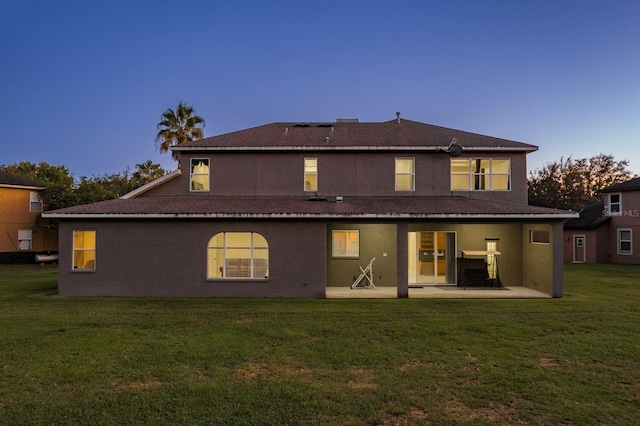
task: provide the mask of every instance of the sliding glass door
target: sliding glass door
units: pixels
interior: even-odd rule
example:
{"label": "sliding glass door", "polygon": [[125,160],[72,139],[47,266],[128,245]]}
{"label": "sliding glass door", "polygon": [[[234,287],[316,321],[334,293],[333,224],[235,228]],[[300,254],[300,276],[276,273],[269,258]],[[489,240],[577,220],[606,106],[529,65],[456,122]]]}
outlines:
{"label": "sliding glass door", "polygon": [[456,284],[456,243],[455,232],[441,231],[421,231],[419,232],[409,232],[408,238],[409,278],[409,285],[415,285]]}

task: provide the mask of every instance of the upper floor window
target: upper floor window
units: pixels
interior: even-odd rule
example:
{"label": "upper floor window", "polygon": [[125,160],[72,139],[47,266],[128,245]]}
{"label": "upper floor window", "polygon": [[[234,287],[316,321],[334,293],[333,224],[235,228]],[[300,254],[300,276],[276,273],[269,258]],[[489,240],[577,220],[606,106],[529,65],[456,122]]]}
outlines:
{"label": "upper floor window", "polygon": [[37,192],[30,192],[30,211],[33,212],[42,212],[43,208],[42,199],[40,196],[41,195]]}
{"label": "upper floor window", "polygon": [[415,158],[395,158],[395,191],[411,191],[415,190]]}
{"label": "upper floor window", "polygon": [[207,278],[239,278],[262,279],[269,278],[269,250],[267,241],[261,234],[253,232],[221,232],[213,236],[208,243],[207,264]]}
{"label": "upper floor window", "polygon": [[191,159],[190,172],[190,191],[209,191],[209,159]]}
{"label": "upper floor window", "polygon": [[332,230],[332,257],[359,257],[359,230]]}
{"label": "upper floor window", "polygon": [[609,194],[608,197],[608,211],[609,215],[613,216],[620,215],[622,211],[621,198],[621,194],[617,193],[618,194]]}
{"label": "upper floor window", "polygon": [[72,264],[74,270],[95,270],[96,250],[96,230],[73,230],[73,255]]}
{"label": "upper floor window", "polygon": [[451,191],[493,191],[510,190],[510,178],[511,172],[510,163],[510,159],[506,158],[467,158],[469,159],[451,158]]}
{"label": "upper floor window", "polygon": [[618,254],[632,254],[632,229],[617,229],[618,249]]}
{"label": "upper floor window", "polygon": [[26,230],[18,230],[18,250],[22,251],[25,250],[31,250],[32,246],[32,231],[33,230],[30,229]]}
{"label": "upper floor window", "polygon": [[318,162],[317,158],[304,158],[304,191],[317,191],[317,182],[318,174],[317,176],[318,168]]}

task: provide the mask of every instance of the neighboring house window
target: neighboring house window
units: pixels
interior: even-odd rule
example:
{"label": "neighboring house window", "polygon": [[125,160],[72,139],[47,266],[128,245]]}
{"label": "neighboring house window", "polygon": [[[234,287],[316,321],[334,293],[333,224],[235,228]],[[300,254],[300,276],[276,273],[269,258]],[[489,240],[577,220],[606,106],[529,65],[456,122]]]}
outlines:
{"label": "neighboring house window", "polygon": [[317,191],[317,168],[318,162],[317,158],[304,158],[304,191]]}
{"label": "neighboring house window", "polygon": [[395,158],[395,191],[411,191],[415,190],[415,171],[414,164],[415,162],[414,158]]}
{"label": "neighboring house window", "polygon": [[33,212],[42,212],[43,208],[42,199],[40,196],[41,195],[37,192],[30,192],[30,211]]}
{"label": "neighboring house window", "polygon": [[332,235],[332,257],[359,257],[359,230],[333,230]]}
{"label": "neighboring house window", "polygon": [[190,191],[209,191],[209,159],[191,159],[190,184]]}
{"label": "neighboring house window", "polygon": [[632,229],[617,229],[618,239],[618,254],[632,254]]}
{"label": "neighboring house window", "polygon": [[96,250],[96,230],[73,230],[73,258],[72,262],[74,270],[95,270]]}
{"label": "neighboring house window", "polygon": [[621,214],[622,210],[621,201],[621,194],[609,194],[609,204],[608,209],[609,215],[613,216],[617,216]]}
{"label": "neighboring house window", "polygon": [[22,251],[25,250],[31,250],[32,246],[32,230],[28,229],[30,230],[18,230],[18,250]]}
{"label": "neighboring house window", "polygon": [[211,238],[208,244],[207,265],[207,278],[239,278],[262,279],[269,278],[269,250],[267,241],[261,234],[253,232],[223,232],[215,235]]}
{"label": "neighboring house window", "polygon": [[532,230],[530,236],[530,240],[532,244],[550,244],[550,234],[548,231],[542,230]]}
{"label": "neighboring house window", "polygon": [[451,191],[497,191],[510,190],[510,177],[511,171],[509,158],[477,158],[461,159],[451,159]]}

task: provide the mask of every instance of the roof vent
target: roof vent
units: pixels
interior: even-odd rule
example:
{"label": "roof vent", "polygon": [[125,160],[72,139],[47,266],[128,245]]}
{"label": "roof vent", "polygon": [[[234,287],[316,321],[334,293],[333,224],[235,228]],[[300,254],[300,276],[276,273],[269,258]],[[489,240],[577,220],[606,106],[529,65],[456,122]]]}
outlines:
{"label": "roof vent", "polygon": [[336,203],[342,203],[343,201],[343,196],[336,196],[335,199]]}
{"label": "roof vent", "polygon": [[401,122],[400,117],[401,113],[400,112],[396,112],[397,122],[398,123],[400,123]]}
{"label": "roof vent", "polygon": [[335,121],[338,123],[359,123],[359,119],[357,118],[339,118]]}

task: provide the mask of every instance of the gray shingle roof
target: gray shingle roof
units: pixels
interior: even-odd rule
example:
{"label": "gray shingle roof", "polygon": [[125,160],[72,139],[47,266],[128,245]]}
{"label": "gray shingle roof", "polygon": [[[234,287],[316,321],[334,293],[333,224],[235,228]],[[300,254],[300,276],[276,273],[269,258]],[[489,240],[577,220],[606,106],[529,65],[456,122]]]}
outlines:
{"label": "gray shingle roof", "polygon": [[122,218],[144,217],[181,218],[264,218],[285,219],[308,218],[386,218],[390,219],[413,218],[504,218],[511,219],[539,217],[537,218],[560,219],[574,217],[575,213],[566,211],[525,205],[486,201],[457,196],[344,197],[344,201],[340,203],[333,198],[329,198],[324,201],[313,201],[303,197],[238,196],[208,196],[187,195],[166,197],[141,197],[129,199],[118,199],[71,207],[47,212],[42,216],[62,218],[84,218],[99,217]]}
{"label": "gray shingle roof", "polygon": [[465,149],[488,149],[515,150],[529,152],[537,150],[536,146],[518,142],[403,119],[384,122],[367,123],[351,122],[319,123],[295,123],[289,122],[273,123],[186,143],[172,149],[179,151],[225,149],[234,148],[255,149],[309,147],[320,149],[377,149],[410,147],[414,148],[433,149],[447,147],[454,138]]}
{"label": "gray shingle roof", "polygon": [[27,187],[37,189],[45,189],[44,185],[29,179],[19,176],[3,172],[0,172],[0,186],[6,186]]}
{"label": "gray shingle roof", "polygon": [[580,217],[567,220],[564,224],[564,229],[595,229],[601,225],[611,220],[611,217],[604,214],[604,201],[599,202],[585,207],[579,213]]}
{"label": "gray shingle roof", "polygon": [[613,185],[602,190],[600,192],[604,193],[615,192],[635,190],[640,190],[640,177],[632,179],[625,182]]}

